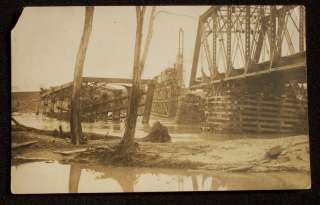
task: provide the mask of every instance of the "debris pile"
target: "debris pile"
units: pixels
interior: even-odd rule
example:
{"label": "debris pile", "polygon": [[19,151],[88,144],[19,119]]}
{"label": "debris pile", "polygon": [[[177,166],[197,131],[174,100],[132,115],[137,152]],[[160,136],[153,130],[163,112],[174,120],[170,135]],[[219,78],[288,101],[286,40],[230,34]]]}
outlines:
{"label": "debris pile", "polygon": [[156,121],[153,125],[150,132],[146,137],[142,138],[142,141],[154,142],[158,142],[162,143],[165,142],[169,142],[171,141],[171,137],[168,132],[168,128],[163,125],[158,121]]}

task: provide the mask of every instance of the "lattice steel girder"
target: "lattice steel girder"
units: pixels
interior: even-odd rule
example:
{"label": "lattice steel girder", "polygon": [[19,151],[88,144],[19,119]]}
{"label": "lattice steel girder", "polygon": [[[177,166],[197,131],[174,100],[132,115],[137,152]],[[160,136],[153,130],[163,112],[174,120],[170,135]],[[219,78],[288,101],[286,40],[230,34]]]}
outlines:
{"label": "lattice steel girder", "polygon": [[300,52],[304,51],[305,37],[305,7],[303,6],[299,6],[299,50]]}
{"label": "lattice steel girder", "polygon": [[231,45],[231,33],[233,25],[232,24],[232,8],[235,8],[231,6],[228,6],[227,13],[227,45],[226,62],[226,69],[225,67],[226,76],[229,76],[231,72],[232,68]]}
{"label": "lattice steel girder", "polygon": [[246,10],[245,23],[245,73],[247,73],[249,65],[250,65],[250,47],[251,46],[250,39],[250,33],[251,29],[250,20],[251,11],[250,6],[246,6]]}
{"label": "lattice steel girder", "polygon": [[212,62],[213,70],[212,68],[213,74],[213,76],[212,76],[214,79],[218,72],[217,67],[217,42],[216,44],[217,38],[217,12],[213,12],[211,17],[212,19]]}
{"label": "lattice steel girder", "polygon": [[269,35],[270,55],[270,58],[272,62],[275,54],[276,40],[276,22],[277,18],[276,17],[276,7],[274,6],[270,6],[270,10],[271,12],[269,20],[269,26],[268,24],[269,31],[268,35]]}
{"label": "lattice steel girder", "polygon": [[[233,68],[243,68],[245,73],[247,73],[251,64],[259,63],[262,51],[267,52],[267,58],[270,62],[270,67],[272,67],[272,62],[276,62],[281,55],[281,50],[284,37],[285,37],[291,54],[295,53],[290,37],[287,26],[288,15],[294,21],[290,13],[299,6],[279,6],[255,5],[247,6],[212,6],[202,15],[199,18],[197,35],[195,45],[190,82],[190,86],[195,83],[196,78],[199,55],[202,46],[204,46],[207,54],[212,54],[206,59],[211,61],[208,64],[212,78],[217,77],[218,65],[218,61],[224,61],[224,71],[228,77]],[[300,6],[299,26],[298,31],[299,35],[299,51],[304,52],[304,40],[305,36],[304,27],[304,7]],[[210,35],[209,46],[206,40]],[[221,45],[219,51],[217,51],[218,43]],[[220,59],[217,55],[222,52]],[[233,65],[236,58],[237,65]],[[297,27],[296,22],[292,22]],[[209,47],[211,51],[207,49]]]}

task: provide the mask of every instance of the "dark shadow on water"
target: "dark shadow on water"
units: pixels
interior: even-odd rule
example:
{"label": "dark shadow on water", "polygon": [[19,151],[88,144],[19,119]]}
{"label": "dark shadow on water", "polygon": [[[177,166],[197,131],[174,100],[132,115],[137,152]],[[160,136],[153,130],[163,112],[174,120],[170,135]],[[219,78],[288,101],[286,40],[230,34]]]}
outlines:
{"label": "dark shadow on water", "polygon": [[81,172],[81,166],[78,164],[73,164],[70,166],[69,183],[69,193],[78,193],[79,184],[80,180]]}

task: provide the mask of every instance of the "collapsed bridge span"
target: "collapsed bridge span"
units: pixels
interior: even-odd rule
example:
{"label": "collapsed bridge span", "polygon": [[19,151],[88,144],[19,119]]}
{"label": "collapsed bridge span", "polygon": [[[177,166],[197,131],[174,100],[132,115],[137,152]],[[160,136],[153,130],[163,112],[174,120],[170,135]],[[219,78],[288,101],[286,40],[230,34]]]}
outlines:
{"label": "collapsed bridge span", "polygon": [[[81,117],[83,121],[109,120],[118,121],[126,115],[128,100],[129,102],[129,95],[131,88],[132,79],[118,78],[105,78],[83,77],[82,80],[82,84],[80,100],[80,107]],[[62,85],[41,90],[41,103],[39,111],[45,115],[62,119],[69,119],[70,115],[70,102],[73,83],[71,82]],[[146,98],[149,98],[148,102],[152,103],[152,100],[154,84],[153,80],[143,79],[141,82],[141,90],[139,108],[139,114],[142,115],[145,122],[149,122],[149,116],[152,108],[146,102]]]}

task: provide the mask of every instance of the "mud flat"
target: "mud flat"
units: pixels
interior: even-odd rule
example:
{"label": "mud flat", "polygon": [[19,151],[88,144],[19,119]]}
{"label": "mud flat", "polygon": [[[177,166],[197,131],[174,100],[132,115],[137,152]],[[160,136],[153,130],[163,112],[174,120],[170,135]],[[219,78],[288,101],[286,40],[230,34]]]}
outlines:
{"label": "mud flat", "polygon": [[[190,141],[183,142],[159,143],[141,142],[138,140],[139,147],[137,153],[132,156],[130,161],[122,162],[112,162],[111,165],[120,166],[164,168],[186,169],[221,172],[273,172],[277,171],[290,172],[310,172],[309,155],[309,137],[305,135],[294,136],[268,139],[249,138],[218,141],[198,141],[194,142]],[[12,164],[17,163],[35,161],[58,161],[64,163],[81,163],[99,165],[109,165],[108,156],[119,142],[121,138],[112,136],[104,136],[89,138],[87,144],[76,146],[72,145],[69,138],[60,138],[28,131],[18,131],[12,130],[12,143],[16,145],[20,143],[35,142],[20,148],[12,148]]]}

